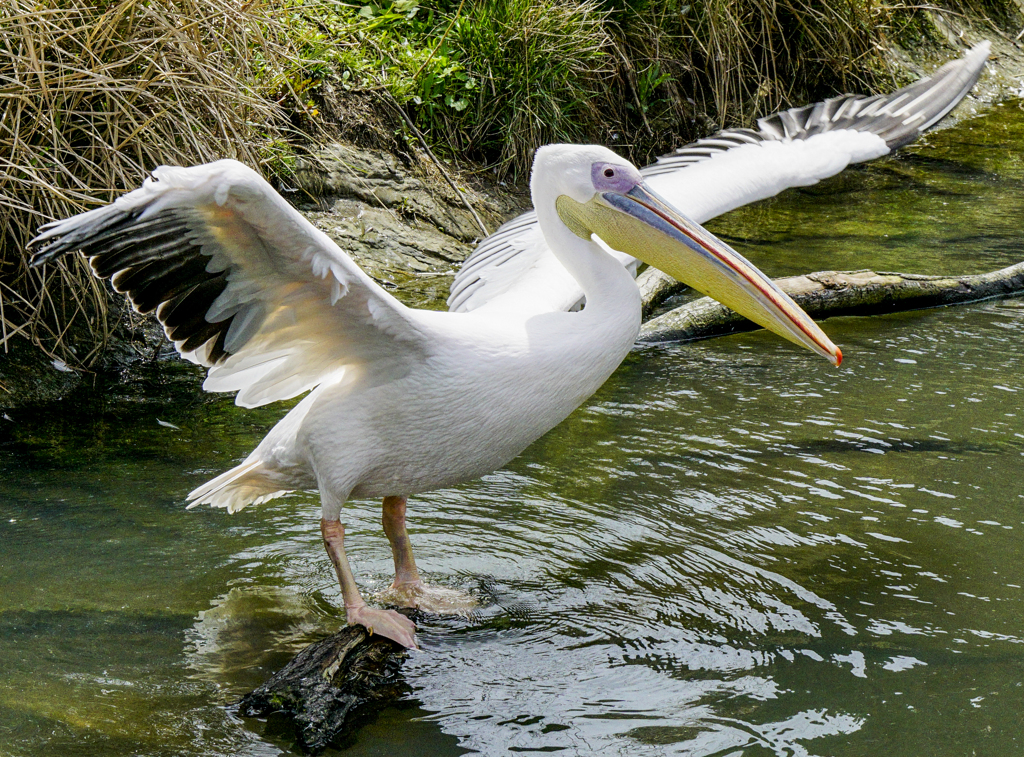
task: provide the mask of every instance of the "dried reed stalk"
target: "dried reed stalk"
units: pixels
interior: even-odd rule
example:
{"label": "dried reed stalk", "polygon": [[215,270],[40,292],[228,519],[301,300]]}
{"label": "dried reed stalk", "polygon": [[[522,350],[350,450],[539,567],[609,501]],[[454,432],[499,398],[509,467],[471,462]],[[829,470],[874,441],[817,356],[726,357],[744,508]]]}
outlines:
{"label": "dried reed stalk", "polygon": [[[109,336],[108,296],[89,274],[83,260],[72,256],[41,271],[27,268],[25,246],[40,224],[96,206],[137,185],[158,164],[192,164],[231,156],[252,165],[273,163],[292,127],[281,99],[288,94],[288,69],[298,58],[273,16],[259,3],[218,0],[6,0],[0,7],[0,343],[5,351],[14,337],[27,338],[52,356],[78,366],[88,365]],[[67,335],[75,334],[76,348]]]}

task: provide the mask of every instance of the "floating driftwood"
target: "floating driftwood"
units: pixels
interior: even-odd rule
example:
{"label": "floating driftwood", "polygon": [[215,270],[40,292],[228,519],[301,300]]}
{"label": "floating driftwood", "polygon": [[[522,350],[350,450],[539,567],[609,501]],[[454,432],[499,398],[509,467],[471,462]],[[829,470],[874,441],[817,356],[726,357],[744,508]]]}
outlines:
{"label": "floating driftwood", "polygon": [[[291,721],[297,742],[308,753],[317,754],[334,741],[354,731],[353,721],[369,718],[374,713],[394,702],[409,689],[399,670],[407,654],[404,647],[384,637],[370,634],[363,626],[349,626],[329,637],[308,646],[265,683],[245,696],[238,704],[240,714],[246,717],[279,717]],[[415,621],[417,612],[408,608],[398,610]]]}
{"label": "floating driftwood", "polygon": [[[963,304],[991,298],[1024,295],[1024,262],[994,272],[963,276],[934,276],[865,270],[840,272],[826,271],[774,280],[809,314],[816,319],[845,315],[870,315],[956,304]],[[699,340],[759,328],[755,324],[705,296],[647,321],[643,326],[639,339],[648,342]],[[682,288],[677,282],[657,273],[648,275],[646,271],[640,282],[646,312],[650,312],[664,299]]]}

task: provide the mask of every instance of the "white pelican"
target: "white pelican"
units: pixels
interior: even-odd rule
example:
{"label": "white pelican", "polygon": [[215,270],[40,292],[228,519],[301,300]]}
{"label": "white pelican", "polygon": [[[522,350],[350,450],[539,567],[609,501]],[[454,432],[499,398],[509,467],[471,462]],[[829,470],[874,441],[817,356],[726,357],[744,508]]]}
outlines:
{"label": "white pelican", "polygon": [[[640,170],[648,186],[699,224],[756,200],[771,197],[787,188],[812,185],[843,170],[849,165],[883,156],[911,142],[947,115],[977,82],[989,55],[990,43],[983,40],[959,59],[949,62],[929,76],[891,94],[865,97],[850,94],[760,118],[757,129],[730,129],[683,147]],[[504,224],[497,232],[484,240],[464,263],[452,285],[448,303],[453,312],[466,312],[504,302],[513,307],[537,310],[569,310],[583,301],[583,290],[548,248],[534,212],[530,211]],[[621,251],[611,252],[634,273],[638,259]]]}
{"label": "white pelican", "polygon": [[110,279],[140,312],[154,312],[183,356],[210,368],[204,389],[239,392],[235,402],[248,408],[312,391],[290,411],[241,464],[191,492],[188,499],[234,511],[296,489],[319,489],[324,543],[336,570],[350,624],[359,623],[408,647],[415,646],[414,625],[400,613],[366,606],[345,557],[341,509],[348,497],[383,497],[383,524],[395,558],[394,590],[416,605],[426,592],[418,576],[405,527],[406,496],[474,478],[498,468],[571,413],[603,384],[632,347],[642,320],[637,285],[604,243],[659,267],[790,340],[839,363],[842,354],[803,311],[746,260],[652,193],[636,168],[605,147],[556,145],[538,150],[530,182],[537,222],[546,244],[587,295],[586,309],[572,313],[497,305],[464,314],[409,309],[375,284],[333,241],[307,221],[252,170],[230,159],[191,168],[160,167],[141,187],[108,205],[41,228],[35,264],[76,249],[88,256],[95,275]]}

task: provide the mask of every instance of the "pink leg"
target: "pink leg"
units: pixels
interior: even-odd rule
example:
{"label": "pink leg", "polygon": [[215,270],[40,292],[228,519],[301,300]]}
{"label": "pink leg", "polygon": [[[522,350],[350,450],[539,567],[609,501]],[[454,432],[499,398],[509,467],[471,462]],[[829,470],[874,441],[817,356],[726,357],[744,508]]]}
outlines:
{"label": "pink leg", "polygon": [[383,499],[382,521],[385,533],[391,545],[395,567],[395,578],[390,588],[379,594],[377,598],[384,602],[396,603],[404,607],[412,607],[434,613],[467,615],[476,604],[476,600],[469,595],[450,589],[425,585],[418,573],[406,527],[406,513],[407,497],[390,496]]}
{"label": "pink leg", "polygon": [[407,497],[391,496],[384,498],[382,520],[384,531],[391,545],[395,567],[395,578],[391,588],[401,590],[423,587],[415,563],[406,527],[406,513]]}
{"label": "pink leg", "polygon": [[391,639],[408,648],[417,648],[415,641],[415,625],[408,618],[392,610],[382,610],[368,607],[360,594],[346,556],[344,545],[344,527],[340,521],[321,519],[321,529],[325,548],[334,566],[340,585],[347,614],[348,625],[363,625],[372,633],[376,633]]}

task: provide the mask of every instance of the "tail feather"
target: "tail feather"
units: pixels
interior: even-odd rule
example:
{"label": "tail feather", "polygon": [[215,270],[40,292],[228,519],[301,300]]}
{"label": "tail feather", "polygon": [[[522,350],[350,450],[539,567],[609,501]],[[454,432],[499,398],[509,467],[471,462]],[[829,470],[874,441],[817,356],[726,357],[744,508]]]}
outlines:
{"label": "tail feather", "polygon": [[260,460],[253,460],[244,462],[209,481],[192,491],[188,496],[189,504],[188,509],[204,504],[227,509],[230,514],[236,512],[251,504],[259,504],[287,493],[290,489],[281,489],[280,484],[267,476]]}

